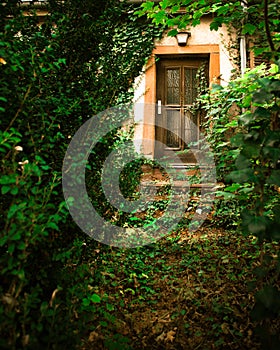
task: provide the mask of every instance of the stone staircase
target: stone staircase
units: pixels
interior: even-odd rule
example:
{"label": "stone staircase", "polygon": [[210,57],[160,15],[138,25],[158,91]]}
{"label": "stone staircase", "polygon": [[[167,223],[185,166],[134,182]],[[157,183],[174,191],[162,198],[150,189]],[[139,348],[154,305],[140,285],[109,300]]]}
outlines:
{"label": "stone staircase", "polygon": [[[189,218],[195,215],[199,215],[203,212],[210,213],[215,195],[216,188],[223,185],[209,182],[199,183],[199,173],[200,171],[195,164],[188,164],[188,166],[182,167],[173,167],[172,172],[179,171],[179,174],[183,174],[186,180],[177,179],[173,181],[168,177],[167,173],[158,168],[154,168],[146,165],[142,167],[141,193],[143,189],[146,196],[147,202],[158,202],[163,201],[163,203],[171,199],[170,194],[171,194],[173,204],[178,200],[178,204],[185,206],[185,217]],[[205,172],[207,172],[207,166],[205,166]]]}
{"label": "stone staircase", "polygon": [[[141,181],[141,192],[143,188],[146,194],[147,192],[147,201],[159,201],[168,199],[171,192],[176,201],[176,197],[181,204],[182,198],[187,198],[184,204],[187,212],[190,207],[194,207],[194,203],[207,206],[212,205],[216,190],[224,185],[221,183],[216,183],[204,181],[203,183],[198,182],[201,168],[199,170],[195,164],[189,164],[184,167],[173,168],[172,171],[178,171],[185,176],[185,180],[177,179],[173,181],[169,179],[167,173],[158,168],[153,168],[150,166],[145,165],[142,169],[143,173]],[[205,165],[203,172],[207,174],[207,166]]]}
{"label": "stone staircase", "polygon": [[[183,165],[173,167],[172,171],[179,172],[184,176],[184,180],[177,179],[173,180],[170,180],[168,174],[162,171],[158,168],[153,168],[148,165],[142,166],[143,175],[142,173],[141,184],[143,186],[152,186],[158,188],[169,186],[177,188],[183,188],[187,187],[191,189],[208,189],[209,191],[213,190],[214,191],[217,186],[221,186],[223,184],[218,184],[215,182],[206,182],[200,183],[199,181],[200,169],[204,167],[204,171],[207,172],[207,164],[203,167],[197,168],[196,164],[187,164],[189,165],[181,166]],[[175,174],[175,178],[180,177]]]}

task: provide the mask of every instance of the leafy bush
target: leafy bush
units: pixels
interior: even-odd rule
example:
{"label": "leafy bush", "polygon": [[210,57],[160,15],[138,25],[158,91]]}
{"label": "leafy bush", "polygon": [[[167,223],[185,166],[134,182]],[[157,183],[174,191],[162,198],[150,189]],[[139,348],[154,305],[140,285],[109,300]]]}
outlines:
{"label": "leafy bush", "polygon": [[[0,98],[0,124],[3,131],[0,135],[1,173],[0,183],[2,196],[0,202],[1,215],[0,258],[1,278],[0,297],[3,303],[0,309],[1,348],[16,349],[26,348],[33,349],[41,348],[48,349],[76,348],[83,336],[96,326],[95,321],[100,312],[97,307],[102,298],[92,291],[97,280],[92,275],[90,262],[94,259],[87,249],[96,245],[76,227],[70,218],[63,199],[61,188],[61,175],[62,161],[69,141],[82,123],[100,111],[117,104],[127,102],[132,98],[134,78],[140,73],[153,46],[153,36],[160,36],[160,31],[144,22],[136,22],[128,6],[116,0],[97,2],[88,1],[78,2],[73,0],[65,2],[49,0],[48,5],[49,16],[39,25],[39,19],[30,8],[32,16],[25,16],[17,5],[18,1],[9,1],[6,7],[1,5],[0,26],[0,67],[1,71]],[[119,136],[115,133],[107,136],[106,147],[99,148],[102,161]],[[98,168],[103,163],[96,161]],[[131,169],[126,176],[130,177]]]}
{"label": "leafy bush", "polygon": [[[208,113],[208,125],[212,127],[208,135],[208,139],[215,151],[219,179],[225,182],[225,188],[218,192],[217,208],[216,215],[221,224],[240,226],[245,234],[256,236],[260,242],[279,242],[280,222],[280,200],[279,196],[280,178],[280,126],[279,122],[280,110],[280,60],[269,69],[264,65],[247,72],[244,76],[232,81],[225,89],[217,85],[204,99]],[[276,257],[278,264],[274,275],[270,277],[265,261],[271,261],[276,259],[264,253],[262,266],[258,269],[262,271],[258,276],[256,303],[252,314],[254,319],[267,321],[279,319],[280,314],[279,299],[279,268],[280,256]],[[274,349],[280,338],[275,334],[262,330],[260,333],[265,344],[270,344],[269,348]]]}
{"label": "leafy bush", "polygon": [[[214,86],[212,91],[203,97],[203,102],[207,110],[207,126],[209,131],[207,136],[215,154],[218,179],[226,184],[226,188],[216,195],[221,196],[217,201],[219,214],[235,211],[230,221],[224,216],[218,218],[228,224],[235,224],[241,221],[241,212],[245,207],[247,212],[250,208],[254,211],[259,205],[258,200],[261,191],[261,199],[267,210],[275,205],[275,186],[279,186],[277,181],[279,153],[278,149],[279,129],[276,125],[278,96],[276,90],[278,82],[278,69],[276,64],[269,72],[264,65],[247,72],[243,77],[231,81],[227,87]],[[227,211],[227,207],[232,209]]]}

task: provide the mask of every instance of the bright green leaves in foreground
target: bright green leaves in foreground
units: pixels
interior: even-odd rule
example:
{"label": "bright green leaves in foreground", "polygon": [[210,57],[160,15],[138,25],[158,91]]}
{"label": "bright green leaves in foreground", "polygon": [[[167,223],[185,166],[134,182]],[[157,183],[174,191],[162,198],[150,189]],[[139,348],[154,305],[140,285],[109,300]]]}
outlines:
{"label": "bright green leaves in foreground", "polygon": [[[256,53],[260,54],[264,52],[276,57],[276,53],[280,46],[280,37],[279,2],[275,1],[263,2],[250,0],[246,1],[208,0],[193,1],[189,0],[163,0],[158,2],[150,1],[145,1],[141,6],[142,8],[135,13],[139,16],[146,16],[151,19],[154,23],[172,28],[184,29],[193,26],[199,25],[203,16],[211,16],[210,29],[217,31],[223,24],[234,28],[239,32],[240,30],[243,35],[251,35],[259,39],[259,44],[254,40],[256,49]],[[170,35],[177,35],[174,30]]]}
{"label": "bright green leaves in foreground", "polygon": [[[251,110],[246,111],[240,116],[239,121],[240,132],[231,138],[233,147],[238,147],[239,153],[235,161],[236,169],[230,173],[229,177],[233,182],[237,182],[245,184],[249,182],[254,189],[251,203],[244,211],[244,218],[243,225],[247,232],[254,234],[261,239],[280,239],[277,227],[280,228],[280,220],[277,214],[279,204],[277,189],[280,183],[280,171],[279,167],[280,153],[280,131],[279,129],[280,101],[279,97],[280,85],[279,75],[276,64],[267,74],[263,68],[259,68],[258,74],[254,73],[254,83],[258,85],[255,91],[250,93],[251,105]],[[250,72],[243,79],[252,79]]]}
{"label": "bright green leaves in foreground", "polygon": [[253,70],[249,71],[242,77],[232,81],[224,88],[220,86],[214,87],[208,97],[204,96],[202,100],[207,110],[208,116],[207,126],[209,131],[207,136],[215,152],[218,176],[220,181],[226,181],[230,184],[226,186],[225,191],[218,194],[231,199],[231,204],[236,200],[235,219],[241,218],[241,212],[246,213],[246,219],[252,210],[253,214],[252,219],[256,221],[255,216],[265,217],[261,226],[268,225],[265,231],[253,229],[257,225],[251,225],[249,232],[255,234],[259,233],[259,238],[273,238],[276,234],[271,221],[278,220],[279,216],[275,215],[279,202],[279,194],[277,189],[279,185],[279,167],[280,151],[279,142],[280,138],[279,123],[279,91],[280,87],[279,68],[275,63],[269,70],[263,65]]}
{"label": "bright green leaves in foreground", "polygon": [[[203,99],[208,113],[208,123],[209,128],[208,139],[215,151],[218,174],[220,180],[225,182],[225,189],[217,193],[216,215],[221,223],[234,225],[239,224],[246,236],[253,235],[261,242],[280,242],[280,236],[280,93],[280,61],[272,65],[269,69],[264,65],[247,72],[244,76],[232,81],[226,88],[216,87]],[[277,273],[273,276],[269,276],[266,264],[272,258],[264,252],[262,265],[258,269],[258,273],[263,281],[263,285],[256,295],[256,302],[252,314],[253,318],[258,320],[265,319],[275,322],[280,316],[280,307],[279,303],[280,293],[276,283],[280,267],[280,257],[277,255],[278,263]],[[265,329],[260,329],[264,343],[266,342]],[[278,341],[277,337],[271,340],[272,345]]]}

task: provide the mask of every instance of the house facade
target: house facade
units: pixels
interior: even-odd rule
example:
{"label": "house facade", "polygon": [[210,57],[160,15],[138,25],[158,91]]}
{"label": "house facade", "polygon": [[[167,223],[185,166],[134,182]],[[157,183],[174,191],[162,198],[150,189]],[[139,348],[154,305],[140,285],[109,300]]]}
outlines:
{"label": "house facade", "polygon": [[[193,114],[190,110],[197,96],[197,74],[202,68],[204,72],[204,77],[208,87],[215,83],[225,85],[230,81],[232,70],[237,68],[234,63],[233,54],[243,55],[240,60],[246,63],[246,50],[237,50],[232,48],[235,40],[234,35],[230,34],[226,26],[220,27],[218,31],[210,31],[210,24],[213,16],[203,16],[199,25],[188,28],[176,37],[169,36],[167,31],[160,41],[155,42],[155,47],[147,64],[143,70],[143,74],[136,79],[135,102],[140,106],[135,113],[136,126],[134,143],[137,151],[142,152],[146,158],[153,159],[159,156],[167,156],[172,153],[184,152],[190,145],[200,141],[200,127],[203,121],[203,116],[199,113]],[[44,6],[45,0],[33,2],[42,23],[47,12]],[[195,163],[194,159],[183,156],[179,159],[184,163]],[[126,0],[131,4],[141,4],[143,0]],[[27,6],[32,1],[22,0],[22,5]],[[181,42],[180,36],[187,41]]]}
{"label": "house facade", "polygon": [[[231,77],[232,71],[235,67],[232,55],[232,35],[228,34],[228,29],[224,26],[217,31],[210,31],[211,17],[203,17],[199,26],[189,27],[188,31],[179,33],[176,37],[172,37],[166,32],[162,39],[155,43],[155,47],[142,75],[136,82],[135,101],[145,106],[142,110],[137,113],[136,120],[135,143],[137,148],[148,158],[153,159],[158,156],[166,156],[170,153],[183,151],[187,148],[189,143],[196,143],[200,137],[200,126],[202,122],[202,117],[199,113],[191,114],[190,109],[196,99],[198,82],[197,77],[198,71],[203,69],[207,88],[214,83],[224,85],[228,83]],[[193,159],[186,159],[181,158],[181,162],[193,163]]]}

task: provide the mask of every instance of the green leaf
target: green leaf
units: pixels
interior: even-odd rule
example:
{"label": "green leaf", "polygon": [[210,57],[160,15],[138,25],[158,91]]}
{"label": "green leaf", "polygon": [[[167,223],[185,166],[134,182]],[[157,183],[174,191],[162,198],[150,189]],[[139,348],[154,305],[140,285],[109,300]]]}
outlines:
{"label": "green leaf", "polygon": [[11,219],[19,208],[20,207],[16,204],[13,204],[9,209],[7,217],[9,219]]}
{"label": "green leaf", "polygon": [[224,6],[220,6],[217,11],[218,16],[222,15],[226,15],[229,10],[229,4],[225,4]]}
{"label": "green leaf", "polygon": [[11,190],[11,187],[9,186],[2,186],[1,191],[1,192],[3,195],[7,193]]}
{"label": "green leaf", "polygon": [[233,193],[240,189],[242,187],[243,187],[241,184],[235,183],[233,184],[232,185],[225,188],[224,190],[226,191],[233,192]]}
{"label": "green leaf", "polygon": [[13,184],[16,183],[16,175],[10,175],[12,176],[5,175],[1,177],[0,180],[0,184],[5,185],[9,184]]}
{"label": "green leaf", "polygon": [[170,6],[169,0],[162,0],[161,3],[162,10],[163,9],[165,9]]}
{"label": "green leaf", "polygon": [[175,13],[179,11],[180,7],[179,3],[178,5],[176,5],[172,6],[171,11],[171,13]]}
{"label": "green leaf", "polygon": [[246,34],[253,35],[255,32],[257,28],[256,26],[250,23],[246,23],[243,28],[242,30],[242,34]]}
{"label": "green leaf", "polygon": [[96,294],[93,294],[90,298],[91,301],[95,303],[99,303],[101,300],[100,296]]}
{"label": "green leaf", "polygon": [[21,231],[17,231],[11,238],[11,240],[16,241],[23,239],[22,238],[22,232]]}
{"label": "green leaf", "polygon": [[10,245],[9,243],[8,250],[7,248],[8,253],[13,253],[15,248],[15,243],[11,243]]}
{"label": "green leaf", "polygon": [[82,305],[86,307],[90,305],[90,300],[87,298],[83,298],[82,301]]}
{"label": "green leaf", "polygon": [[0,247],[4,246],[7,242],[8,240],[8,236],[6,235],[2,237],[0,237]]}
{"label": "green leaf", "polygon": [[236,167],[239,169],[245,169],[250,168],[251,162],[249,158],[248,160],[248,157],[241,154],[240,154],[236,160]]}
{"label": "green leaf", "polygon": [[271,74],[275,74],[279,72],[279,68],[278,65],[275,64],[271,64],[271,69],[270,67],[269,71]]}
{"label": "green leaf", "polygon": [[250,233],[259,237],[263,237],[265,234],[268,227],[268,223],[267,218],[260,216],[252,216],[248,219],[250,220],[248,223],[248,229]]}
{"label": "green leaf", "polygon": [[[243,124],[245,126],[249,125],[254,119],[254,115],[251,113],[245,113],[247,114],[243,114],[239,119],[239,122]],[[251,99],[250,97],[250,101],[251,103]]]}
{"label": "green leaf", "polygon": [[[259,104],[270,103],[273,98],[273,95],[271,93],[264,89],[259,89],[258,91],[253,94],[253,102],[257,104]],[[267,110],[266,113],[269,113]]]}
{"label": "green leaf", "polygon": [[164,24],[166,20],[166,14],[164,10],[163,10],[156,12],[154,15],[154,19],[157,24]]}
{"label": "green leaf", "polygon": [[221,26],[222,25],[218,19],[217,18],[213,20],[210,25],[210,29],[211,31],[213,30],[218,31],[218,30]]}
{"label": "green leaf", "polygon": [[144,9],[145,10],[147,11],[152,9],[154,5],[154,2],[152,1],[147,1],[141,5]]}
{"label": "green leaf", "polygon": [[46,165],[42,165],[41,168],[43,170],[49,170],[50,168],[50,166]]}
{"label": "green leaf", "polygon": [[224,91],[224,87],[218,84],[212,84],[212,88],[211,92],[213,93],[222,91],[223,89]]}
{"label": "green leaf", "polygon": [[13,187],[11,190],[11,194],[14,195],[18,194],[19,190],[18,187]]}
{"label": "green leaf", "polygon": [[233,126],[233,128],[238,126],[238,120],[233,120],[231,121],[224,126],[232,128]]}
{"label": "green leaf", "polygon": [[59,231],[59,228],[56,223],[52,222],[49,222],[47,225],[48,228],[51,228],[57,231]]}
{"label": "green leaf", "polygon": [[215,195],[217,196],[215,197],[221,197],[225,199],[223,200],[231,200],[237,197],[236,196],[234,193],[232,193],[224,191],[216,191]]}
{"label": "green leaf", "polygon": [[177,29],[173,29],[168,32],[168,36],[172,36],[172,37],[177,35],[178,33]]}
{"label": "green leaf", "polygon": [[107,310],[109,311],[113,311],[114,310],[114,306],[111,304],[107,303],[106,306]]}
{"label": "green leaf", "polygon": [[27,247],[26,246],[25,242],[21,242],[23,241],[19,242],[19,245],[18,243],[17,247],[19,250],[23,250]]}

